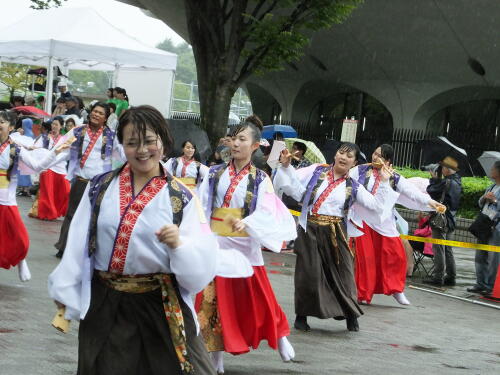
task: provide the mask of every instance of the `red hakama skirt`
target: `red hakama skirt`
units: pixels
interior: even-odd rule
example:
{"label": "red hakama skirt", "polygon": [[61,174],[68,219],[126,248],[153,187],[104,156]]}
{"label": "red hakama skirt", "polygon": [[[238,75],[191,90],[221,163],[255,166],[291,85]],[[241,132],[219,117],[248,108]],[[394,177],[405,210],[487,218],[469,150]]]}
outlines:
{"label": "red hakama skirt", "polygon": [[[231,278],[215,277],[215,285],[218,317],[221,326],[224,351],[235,355],[247,353],[251,348],[257,349],[261,340],[267,340],[269,346],[276,350],[279,338],[290,335],[289,325],[286,316],[277,301],[269,280],[264,266],[253,266],[254,272],[253,276],[246,278]],[[200,311],[204,291],[197,295],[196,302],[196,310]],[[202,327],[204,322],[200,321]]]}
{"label": "red hakama skirt", "polygon": [[40,186],[36,201],[34,202],[31,210],[29,216],[32,217],[45,220],[53,220],[65,216],[68,206],[70,187],[70,183],[66,180],[65,175],[56,173],[51,170],[47,170],[40,174]]}
{"label": "red hakama skirt", "polygon": [[406,276],[406,268],[407,260],[403,244],[399,237],[387,237],[380,234],[374,230],[365,223],[363,223],[363,228],[357,228],[365,233],[361,236],[355,238],[356,255],[355,258],[355,279],[357,287],[358,296],[358,300],[370,303],[374,294],[381,294],[390,295],[403,291],[405,286]]}
{"label": "red hakama skirt", "polygon": [[25,258],[27,254],[29,246],[29,238],[28,233],[19,213],[18,207],[14,206],[0,205],[0,267],[3,268],[8,269],[13,266],[17,266],[19,262]]}

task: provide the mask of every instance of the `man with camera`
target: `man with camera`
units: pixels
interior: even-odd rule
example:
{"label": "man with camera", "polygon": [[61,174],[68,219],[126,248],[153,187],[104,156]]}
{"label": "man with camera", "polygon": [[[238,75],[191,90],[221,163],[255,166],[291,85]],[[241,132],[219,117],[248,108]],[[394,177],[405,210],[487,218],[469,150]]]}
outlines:
{"label": "man with camera", "polygon": [[[462,191],[461,178],[457,173],[458,169],[458,162],[450,156],[446,156],[439,164],[436,169],[430,171],[432,177],[427,188],[427,191],[431,198],[444,204],[448,210],[443,214],[433,213],[430,219],[430,223],[432,230],[432,238],[446,240],[455,228],[455,216],[459,206],[461,191]],[[426,283],[438,286],[454,286],[456,277],[456,267],[452,247],[443,245],[433,244],[434,258],[434,272],[432,277],[422,280]]]}

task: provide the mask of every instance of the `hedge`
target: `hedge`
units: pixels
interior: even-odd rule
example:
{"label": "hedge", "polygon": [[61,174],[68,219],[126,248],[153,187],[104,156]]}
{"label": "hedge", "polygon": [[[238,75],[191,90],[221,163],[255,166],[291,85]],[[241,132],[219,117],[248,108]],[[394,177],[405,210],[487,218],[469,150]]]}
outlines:
{"label": "hedge", "polygon": [[[458,217],[473,219],[479,213],[478,201],[485,191],[493,182],[487,177],[462,177],[462,194],[460,203],[460,207],[457,214]],[[396,167],[397,172],[406,178],[417,177],[429,178],[430,174],[428,172],[407,168],[402,168]]]}

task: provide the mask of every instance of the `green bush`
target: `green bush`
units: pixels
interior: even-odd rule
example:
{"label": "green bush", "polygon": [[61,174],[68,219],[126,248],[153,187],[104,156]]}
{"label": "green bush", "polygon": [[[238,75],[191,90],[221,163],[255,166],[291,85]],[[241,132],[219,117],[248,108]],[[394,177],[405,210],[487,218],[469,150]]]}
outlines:
{"label": "green bush", "polygon": [[[491,186],[492,182],[488,177],[462,177],[462,193],[459,210],[457,214],[458,217],[473,219],[479,212],[478,202],[479,198],[483,195],[487,187]],[[431,176],[428,172],[407,168],[401,168],[397,167],[396,170],[403,176],[407,178],[418,177],[428,178]]]}

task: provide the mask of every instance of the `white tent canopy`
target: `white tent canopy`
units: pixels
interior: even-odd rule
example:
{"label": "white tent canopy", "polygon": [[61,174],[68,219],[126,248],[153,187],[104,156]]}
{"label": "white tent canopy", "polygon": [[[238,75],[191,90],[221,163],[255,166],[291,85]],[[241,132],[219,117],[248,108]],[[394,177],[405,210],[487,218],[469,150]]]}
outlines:
{"label": "white tent canopy", "polygon": [[[136,70],[168,70],[175,71],[177,60],[177,55],[145,45],[112,25],[91,8],[61,8],[36,11],[13,24],[0,30],[0,61],[43,66],[48,66],[48,82],[52,81],[52,67],[57,65],[71,69],[92,70],[115,70],[119,69]],[[50,100],[52,86],[47,84],[47,105]]]}

